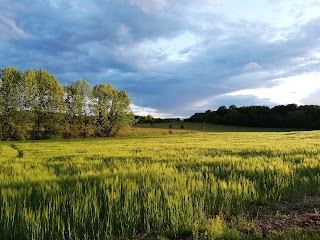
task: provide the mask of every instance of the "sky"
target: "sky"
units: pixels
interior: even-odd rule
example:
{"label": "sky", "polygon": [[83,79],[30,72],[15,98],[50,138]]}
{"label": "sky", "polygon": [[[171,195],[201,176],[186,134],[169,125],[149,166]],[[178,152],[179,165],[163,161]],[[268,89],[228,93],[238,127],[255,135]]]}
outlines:
{"label": "sky", "polygon": [[155,117],[189,117],[196,112],[203,112],[209,109],[214,110],[223,105],[230,106],[266,105],[271,107],[276,105],[295,103],[299,105],[320,104],[320,0],[184,0],[0,0],[0,68],[15,66],[20,70],[33,69],[44,69],[49,71],[64,85],[81,79],[86,80],[93,86],[102,83],[111,84],[118,89],[124,89],[131,99],[133,113],[140,115],[151,115]]}

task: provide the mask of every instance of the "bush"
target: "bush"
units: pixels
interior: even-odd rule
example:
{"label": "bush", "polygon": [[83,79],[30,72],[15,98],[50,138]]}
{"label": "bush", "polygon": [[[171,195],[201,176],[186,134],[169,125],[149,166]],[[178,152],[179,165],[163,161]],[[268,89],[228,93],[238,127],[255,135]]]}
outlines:
{"label": "bush", "polygon": [[212,219],[207,219],[205,216],[201,215],[200,218],[195,221],[192,228],[193,238],[194,239],[211,239],[217,239],[224,235],[225,230],[226,232],[227,227],[224,221],[218,216]]}

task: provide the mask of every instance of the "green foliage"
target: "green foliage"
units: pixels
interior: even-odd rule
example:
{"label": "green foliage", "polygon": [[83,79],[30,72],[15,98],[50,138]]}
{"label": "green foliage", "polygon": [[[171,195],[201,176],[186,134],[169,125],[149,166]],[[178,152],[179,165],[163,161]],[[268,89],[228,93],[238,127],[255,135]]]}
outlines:
{"label": "green foliage", "polygon": [[177,122],[182,120],[179,118],[155,118],[150,115],[146,115],[148,116],[135,116],[136,123],[142,124],[143,123],[164,123]]}
{"label": "green foliage", "polygon": [[20,71],[15,67],[8,67],[0,71],[0,117],[1,139],[8,140],[41,139],[68,137],[112,136],[117,134],[120,130],[133,124],[133,116],[129,108],[130,100],[125,91],[115,89],[110,85],[102,84],[94,87],[92,92],[88,82],[80,80],[70,85],[66,85],[62,88],[58,80],[51,74],[44,70],[35,70],[29,69],[25,71]]}
{"label": "green foliage", "polygon": [[128,96],[125,91],[121,90],[119,91],[115,89],[110,85],[101,84],[94,87],[92,93],[92,102],[93,110],[95,117],[96,135],[104,137],[107,136],[113,136],[117,134],[120,129],[131,126],[133,123],[133,115],[129,109],[130,101]]}
{"label": "green foliage", "polygon": [[89,115],[88,111],[90,110],[89,102],[91,98],[91,89],[90,85],[87,81],[83,80],[78,80],[77,82],[70,85],[65,85],[64,88],[66,108],[66,115],[65,119],[66,121],[65,126],[66,130],[65,131],[65,135],[67,138],[86,137],[90,136],[89,131],[90,126]]}
{"label": "green foliage", "polygon": [[[137,239],[141,236],[152,239],[161,236],[165,239],[248,239],[255,225],[241,218],[250,206],[263,205],[281,199],[300,199],[307,195],[319,195],[320,191],[319,132],[218,132],[193,132],[177,129],[174,134],[168,134],[168,129],[130,129],[126,138],[30,141],[22,142],[0,142],[0,239]],[[293,233],[279,233],[282,237],[267,236],[267,239],[285,239],[291,237],[297,239],[318,239],[312,235],[297,231]],[[252,239],[262,239],[262,235],[258,232]],[[232,223],[227,219],[236,219]]]}
{"label": "green foliage", "polygon": [[58,126],[52,124],[55,123],[59,124],[59,118],[65,107],[63,99],[63,90],[60,84],[56,78],[48,72],[43,70],[32,70],[35,71],[35,90],[33,93],[33,102],[31,106],[31,110],[35,114],[34,131],[34,137],[37,139],[43,139],[48,138],[48,136],[62,135],[62,131],[61,133]]}
{"label": "green foliage", "polygon": [[228,108],[224,106],[219,107],[217,111],[213,111],[209,110],[204,113],[196,113],[184,121],[197,122],[204,122],[219,124],[239,126],[257,127],[280,128],[316,129],[320,129],[320,106],[314,105],[299,106],[295,104],[290,104],[286,106],[281,105],[270,108],[266,106],[259,106],[237,107],[233,104]]}
{"label": "green foliage", "polygon": [[203,240],[207,239],[209,240],[218,239],[225,234],[225,233],[227,229],[226,223],[218,216],[212,219],[208,218],[207,217],[202,215],[203,216],[198,216],[198,217],[194,222],[192,227],[192,231],[193,239],[196,240]]}
{"label": "green foliage", "polygon": [[25,102],[29,99],[28,85],[24,78],[24,76],[17,68],[13,67],[14,68],[6,68],[0,71],[0,77],[1,81],[0,90],[0,108],[2,135],[1,139],[19,139],[21,140],[27,138],[25,129],[29,126],[28,125],[26,120],[30,119],[30,116],[26,110],[25,106]]}

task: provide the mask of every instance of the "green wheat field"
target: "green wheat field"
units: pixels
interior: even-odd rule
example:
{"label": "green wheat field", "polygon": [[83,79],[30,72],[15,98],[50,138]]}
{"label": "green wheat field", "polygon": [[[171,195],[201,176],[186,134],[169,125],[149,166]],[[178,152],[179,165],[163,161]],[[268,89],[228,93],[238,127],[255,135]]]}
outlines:
{"label": "green wheat field", "polygon": [[250,218],[251,210],[258,206],[263,207],[283,200],[298,201],[307,197],[320,195],[320,131],[258,131],[232,127],[217,127],[208,124],[206,132],[193,130],[202,130],[204,125],[185,125],[183,130],[179,129],[180,124],[174,124],[171,129],[164,125],[152,128],[131,128],[122,133],[122,137],[112,138],[8,142],[0,142],[0,239],[246,239],[320,239],[320,228],[314,228],[309,232],[296,228],[289,231],[265,235],[263,228],[255,222],[255,218]]}

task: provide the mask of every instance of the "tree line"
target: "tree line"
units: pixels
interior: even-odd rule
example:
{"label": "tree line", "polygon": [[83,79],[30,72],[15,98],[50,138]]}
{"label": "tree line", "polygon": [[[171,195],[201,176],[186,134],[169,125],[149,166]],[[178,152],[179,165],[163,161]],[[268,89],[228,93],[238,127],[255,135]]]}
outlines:
{"label": "tree line", "polygon": [[289,104],[287,105],[279,105],[272,108],[265,106],[255,106],[237,107],[233,104],[228,108],[225,106],[218,107],[217,111],[208,110],[203,113],[196,113],[188,119],[184,121],[199,122],[205,122],[219,124],[241,126],[256,127],[279,128],[284,128],[315,129],[320,129],[320,106],[316,105],[309,105],[299,106],[296,104]]}
{"label": "tree line", "polygon": [[152,123],[150,124],[157,123],[163,123],[178,122],[182,120],[179,118],[156,118],[149,114],[150,115],[144,116],[135,116],[135,122],[138,123]]}
{"label": "tree line", "polygon": [[84,80],[79,80],[74,83],[62,86],[56,78],[48,71],[42,70],[29,69],[25,71],[20,71],[15,67],[8,67],[4,69],[0,69],[0,136],[2,140],[46,139],[53,138],[101,137],[114,136],[124,127],[132,125],[134,117],[129,106],[130,100],[127,94],[124,90],[116,90],[111,84],[101,84],[97,85],[92,88],[88,82]]}

